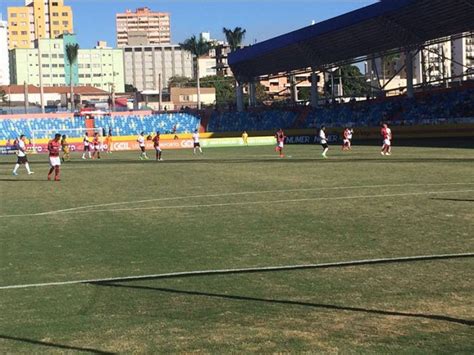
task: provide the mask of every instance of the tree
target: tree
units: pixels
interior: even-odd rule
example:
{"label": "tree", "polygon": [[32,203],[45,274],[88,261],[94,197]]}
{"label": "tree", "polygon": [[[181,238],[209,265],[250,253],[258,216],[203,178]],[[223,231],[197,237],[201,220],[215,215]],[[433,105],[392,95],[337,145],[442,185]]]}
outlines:
{"label": "tree", "polygon": [[[369,86],[365,79],[365,77],[357,66],[351,65],[345,65],[340,68],[341,72],[344,96],[349,97],[365,97],[369,91]],[[327,92],[332,92],[331,80],[326,83],[326,88]],[[334,82],[338,83],[339,73],[337,70],[334,74],[335,75]]]}
{"label": "tree", "polygon": [[241,46],[246,33],[246,30],[241,28],[242,27],[235,27],[234,30],[228,29],[224,27],[223,32],[230,47],[231,51],[232,52],[233,52],[240,48]]}
{"label": "tree", "polygon": [[125,84],[125,92],[128,93],[133,93],[138,91],[138,89],[131,84]]}
{"label": "tree", "polygon": [[196,85],[193,85],[190,78],[183,76],[172,76],[168,81],[168,86],[171,87],[193,87]]}
{"label": "tree", "polygon": [[210,87],[215,88],[216,92],[216,106],[227,106],[235,101],[235,95],[234,84],[235,82],[233,78],[218,76],[208,76],[201,79],[201,87]]}
{"label": "tree", "polygon": [[67,44],[65,48],[66,52],[66,58],[69,64],[70,68],[70,95],[71,111],[74,111],[74,99],[73,78],[73,65],[77,60],[79,48],[79,44],[75,43],[76,44]]}
{"label": "tree", "polygon": [[[234,30],[231,30],[224,27],[223,32],[229,45],[232,53],[233,52],[240,48],[246,33],[246,30],[239,27],[234,28]],[[242,88],[237,77],[236,79],[235,86],[237,102],[237,108],[240,112],[243,108],[243,95]]]}
{"label": "tree", "polygon": [[4,90],[0,90],[0,99],[3,104],[5,104],[7,101],[7,95],[5,91]]}
{"label": "tree", "polygon": [[184,50],[189,51],[193,56],[195,60],[196,69],[195,73],[197,85],[197,89],[198,109],[201,109],[200,80],[199,62],[199,58],[207,54],[211,50],[212,45],[201,36],[198,40],[195,35],[194,35],[187,39],[182,43],[180,43],[180,47]]}

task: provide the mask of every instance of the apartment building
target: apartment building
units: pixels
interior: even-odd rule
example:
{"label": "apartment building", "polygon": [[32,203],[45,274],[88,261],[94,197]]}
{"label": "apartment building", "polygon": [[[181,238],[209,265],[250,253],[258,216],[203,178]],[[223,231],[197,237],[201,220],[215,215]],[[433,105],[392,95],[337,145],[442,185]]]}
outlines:
{"label": "apartment building", "polygon": [[0,16],[0,85],[6,85],[10,84],[9,66],[8,45],[8,37],[7,22],[2,20]]}
{"label": "apartment building", "polygon": [[125,92],[123,57],[123,51],[119,49],[97,47],[93,49],[79,49],[77,60],[70,68],[66,55],[65,49],[68,43],[76,43],[75,35],[65,35],[57,39],[40,39],[37,44],[38,48],[30,49],[18,48],[10,51],[10,61],[11,65],[10,75],[12,84],[21,84],[25,83],[36,86],[40,86],[40,71],[43,87],[54,87],[69,86],[71,81],[71,70],[73,86],[92,86],[107,91],[114,89],[118,92]]}
{"label": "apartment building", "polygon": [[64,6],[64,0],[25,0],[25,5],[18,7],[8,7],[8,20],[9,36],[8,40],[10,49],[21,48],[34,48],[35,40],[46,38],[56,38],[62,34],[73,33],[73,16],[71,6]]}
{"label": "apartment building", "polygon": [[193,77],[193,61],[191,53],[181,49],[179,45],[155,45],[151,46],[128,46],[124,48],[125,83],[132,85],[140,91],[147,90],[159,90],[159,80],[160,74],[163,88],[168,86],[168,82],[171,77],[176,76]]}
{"label": "apartment building", "polygon": [[120,13],[116,14],[116,23],[117,47],[132,46],[154,45],[163,44],[167,44],[171,43],[170,21],[170,14],[163,12],[155,12],[146,7],[139,8],[134,12],[128,10],[124,13]]}

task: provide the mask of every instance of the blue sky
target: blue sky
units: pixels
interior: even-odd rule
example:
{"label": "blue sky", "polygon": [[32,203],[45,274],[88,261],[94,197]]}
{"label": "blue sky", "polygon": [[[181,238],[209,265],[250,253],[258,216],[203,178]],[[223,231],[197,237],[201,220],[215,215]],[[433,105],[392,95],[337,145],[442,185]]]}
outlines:
{"label": "blue sky", "polygon": [[[65,0],[66,4],[72,6],[74,17],[74,29],[82,48],[92,48],[98,40],[105,40],[111,45],[115,46],[115,14],[124,10],[147,6],[153,10],[171,12],[172,42],[177,43],[181,42],[190,35],[202,32],[211,32],[212,38],[222,39],[222,27],[232,28],[239,26],[247,29],[246,44],[264,40],[311,24],[313,20],[317,22],[378,2],[375,0],[153,0],[144,1],[130,0]],[[6,21],[8,6],[20,6],[24,5],[24,0],[0,0],[0,12]]]}

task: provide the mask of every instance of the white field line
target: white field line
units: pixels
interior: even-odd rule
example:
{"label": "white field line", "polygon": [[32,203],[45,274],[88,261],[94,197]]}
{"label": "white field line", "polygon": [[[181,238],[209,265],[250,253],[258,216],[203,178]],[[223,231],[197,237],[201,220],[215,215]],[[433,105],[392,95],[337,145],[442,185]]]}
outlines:
{"label": "white field line", "polygon": [[0,286],[0,290],[21,289],[31,288],[93,283],[121,282],[151,279],[157,279],[174,278],[196,276],[221,275],[227,274],[250,273],[311,269],[341,267],[346,267],[375,264],[396,263],[418,261],[424,261],[463,258],[469,258],[474,257],[474,253],[460,253],[456,254],[447,254],[386,258],[372,259],[338,262],[328,263],[295,265],[260,267],[210,270],[193,271],[143,275],[93,279],[89,279],[69,281],[42,283],[12,285]]}
{"label": "white field line", "polygon": [[[74,211],[62,211],[63,214],[76,214],[103,213],[110,212],[110,213],[135,211],[156,210],[189,209],[219,207],[238,206],[261,205],[269,204],[290,203],[316,201],[345,200],[358,199],[383,198],[390,197],[401,197],[427,195],[445,194],[466,193],[474,192],[474,190],[454,190],[450,191],[432,191],[408,193],[390,194],[368,195],[345,196],[339,197],[320,197],[314,198],[292,199],[268,200],[262,201],[240,202],[219,203],[209,204],[186,205],[170,206],[143,207],[129,208],[103,209],[101,210],[93,209],[85,211],[84,210]],[[44,216],[53,215],[50,213],[43,213],[39,214],[28,214],[22,215],[0,216],[1,217],[14,217],[37,216]]]}
{"label": "white field line", "polygon": [[320,191],[343,190],[374,188],[408,187],[433,186],[451,186],[474,185],[474,183],[464,183],[458,182],[456,183],[444,183],[410,184],[397,184],[375,185],[351,186],[329,187],[324,187],[300,189],[272,190],[237,192],[231,193],[209,194],[179,196],[142,200],[117,202],[101,204],[87,205],[64,209],[42,212],[26,214],[12,215],[0,215],[0,218],[14,217],[41,216],[60,213],[65,213],[75,211],[79,211],[83,209],[92,209],[100,207],[105,207],[143,203],[166,201],[183,200],[205,198],[237,196],[263,194],[282,193],[301,192]]}

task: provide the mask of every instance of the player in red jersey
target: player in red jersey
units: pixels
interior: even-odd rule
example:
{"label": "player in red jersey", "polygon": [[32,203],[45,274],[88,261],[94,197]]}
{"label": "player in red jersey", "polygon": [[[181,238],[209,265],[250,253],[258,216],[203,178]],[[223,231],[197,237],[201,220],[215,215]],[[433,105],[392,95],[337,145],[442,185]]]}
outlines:
{"label": "player in red jersey", "polygon": [[49,158],[50,164],[50,168],[47,179],[51,181],[51,175],[54,170],[55,174],[54,180],[59,182],[60,178],[60,167],[61,163],[60,158],[61,144],[60,142],[61,138],[61,134],[55,134],[54,139],[50,140],[48,144]]}
{"label": "player in red jersey", "polygon": [[163,159],[161,158],[162,154],[162,151],[160,147],[160,132],[158,131],[157,130],[156,135],[153,139],[153,143],[156,154],[156,161],[162,161]]}
{"label": "player in red jersey", "polygon": [[346,127],[343,133],[343,140],[342,151],[346,151],[351,150],[350,140],[349,139],[350,133],[350,129],[347,127]]}
{"label": "player in red jersey", "polygon": [[280,153],[279,154],[280,158],[283,158],[284,156],[283,151],[285,139],[286,137],[282,129],[280,127],[279,131],[276,132],[275,136],[277,143],[277,147],[276,145],[275,151]]}
{"label": "player in red jersey", "polygon": [[385,155],[390,156],[391,154],[391,149],[392,133],[390,128],[389,128],[387,124],[383,124],[381,131],[381,134],[383,138],[383,144],[381,152],[381,155]]}
{"label": "player in red jersey", "polygon": [[100,154],[100,146],[99,133],[97,132],[95,132],[93,138],[93,144],[94,150],[92,155],[92,159],[95,159],[97,152],[97,159],[101,159]]}

